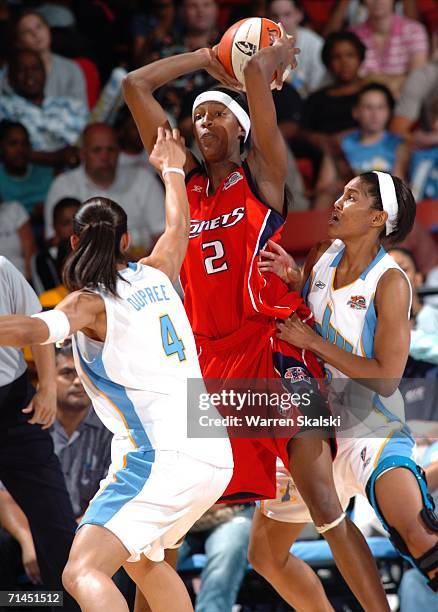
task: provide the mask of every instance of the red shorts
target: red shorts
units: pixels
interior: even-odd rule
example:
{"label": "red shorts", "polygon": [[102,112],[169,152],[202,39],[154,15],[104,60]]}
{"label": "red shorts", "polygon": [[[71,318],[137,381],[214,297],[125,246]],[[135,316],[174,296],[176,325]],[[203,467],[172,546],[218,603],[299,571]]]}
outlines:
{"label": "red shorts", "polygon": [[[322,371],[314,355],[309,354],[311,365],[305,366],[301,359],[301,351],[275,338],[275,321],[263,323],[248,322],[236,332],[224,338],[214,340],[197,337],[200,366],[208,391],[210,379],[253,379],[266,380],[279,379],[281,374],[274,368],[274,352],[282,351],[293,356],[316,377],[322,377]],[[289,429],[284,437],[275,436],[255,438],[251,437],[233,437],[229,430],[234,460],[234,470],[233,477],[220,501],[244,501],[274,498],[276,493],[276,461],[278,456],[288,468],[288,459],[287,444],[295,433]]]}

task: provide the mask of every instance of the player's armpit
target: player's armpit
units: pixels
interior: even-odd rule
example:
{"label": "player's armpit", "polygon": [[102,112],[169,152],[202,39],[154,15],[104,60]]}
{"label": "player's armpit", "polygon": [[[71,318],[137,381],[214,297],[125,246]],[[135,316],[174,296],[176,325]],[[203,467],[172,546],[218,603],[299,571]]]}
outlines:
{"label": "player's armpit", "polygon": [[70,326],[70,335],[80,330],[87,332],[91,332],[99,340],[104,341],[106,334],[106,314],[104,300],[96,293],[88,291],[77,291],[68,295],[55,309],[63,311],[69,320]]}

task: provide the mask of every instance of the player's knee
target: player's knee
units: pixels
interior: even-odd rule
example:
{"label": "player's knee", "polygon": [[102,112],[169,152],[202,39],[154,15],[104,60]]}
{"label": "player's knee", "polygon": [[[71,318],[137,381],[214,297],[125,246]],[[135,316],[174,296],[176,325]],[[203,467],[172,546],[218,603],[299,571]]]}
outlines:
{"label": "player's knee", "polygon": [[62,583],[67,592],[74,596],[79,591],[81,583],[87,574],[86,568],[80,562],[74,561],[69,560],[63,571],[62,576]]}
{"label": "player's knee", "polygon": [[281,569],[281,567],[287,560],[282,559],[279,555],[272,554],[271,549],[257,543],[252,543],[250,542],[248,550],[248,561],[256,572],[267,578]]}
{"label": "player's knee", "polygon": [[313,520],[316,525],[319,526],[329,524],[336,520],[342,512],[342,509],[338,497],[334,488],[321,484],[310,489],[307,494],[305,500]]}

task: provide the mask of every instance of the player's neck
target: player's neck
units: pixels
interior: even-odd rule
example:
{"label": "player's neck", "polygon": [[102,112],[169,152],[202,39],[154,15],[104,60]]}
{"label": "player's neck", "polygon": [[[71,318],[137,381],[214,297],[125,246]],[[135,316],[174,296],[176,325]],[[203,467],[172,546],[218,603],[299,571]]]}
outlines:
{"label": "player's neck", "polygon": [[242,162],[241,159],[236,157],[235,159],[229,159],[218,162],[206,162],[205,164],[210,183],[209,186],[209,195],[215,193],[223,180],[225,178],[233,171],[240,166]]}
{"label": "player's neck", "polygon": [[376,236],[365,236],[367,235],[345,241],[345,251],[340,264],[342,268],[357,272],[357,277],[361,274],[375,258],[381,246],[379,242],[376,242]]}

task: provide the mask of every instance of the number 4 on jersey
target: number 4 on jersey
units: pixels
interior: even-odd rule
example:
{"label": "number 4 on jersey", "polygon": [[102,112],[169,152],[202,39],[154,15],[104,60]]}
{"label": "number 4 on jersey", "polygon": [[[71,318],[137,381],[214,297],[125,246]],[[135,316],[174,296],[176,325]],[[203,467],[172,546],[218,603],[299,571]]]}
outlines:
{"label": "number 4 on jersey", "polygon": [[167,314],[160,317],[161,334],[163,347],[166,355],[170,356],[177,353],[180,361],[186,360],[184,344],[177,334],[174,326],[169,316]]}

